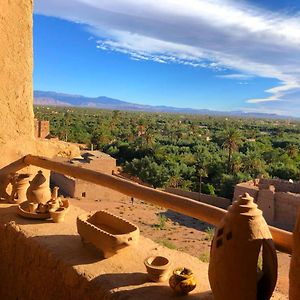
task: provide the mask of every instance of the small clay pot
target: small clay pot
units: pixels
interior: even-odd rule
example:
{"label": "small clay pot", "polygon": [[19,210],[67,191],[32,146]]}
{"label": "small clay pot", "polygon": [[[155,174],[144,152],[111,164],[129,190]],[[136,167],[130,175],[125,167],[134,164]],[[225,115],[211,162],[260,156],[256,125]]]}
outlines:
{"label": "small clay pot", "polygon": [[195,289],[197,283],[194,276],[192,271],[190,269],[184,268],[178,268],[173,271],[173,275],[170,277],[169,282],[170,287],[174,290],[176,294],[183,295],[185,295]]}
{"label": "small clay pot", "polygon": [[35,213],[38,207],[38,204],[36,203],[30,202],[28,205],[29,212],[31,213]]}
{"label": "small clay pot", "polygon": [[145,265],[148,273],[148,278],[152,281],[156,282],[160,282],[167,281],[169,277],[170,273],[170,262],[166,257],[160,256],[149,256],[144,262]]}
{"label": "small clay pot", "polygon": [[64,220],[66,209],[62,207],[60,208],[55,211],[50,211],[50,215],[54,223],[60,223],[64,221]]}

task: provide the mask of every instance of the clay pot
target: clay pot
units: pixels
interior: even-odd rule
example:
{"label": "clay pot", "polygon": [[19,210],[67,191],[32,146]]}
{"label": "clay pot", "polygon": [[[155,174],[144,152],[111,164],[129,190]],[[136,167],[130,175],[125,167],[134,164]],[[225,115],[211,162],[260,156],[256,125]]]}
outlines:
{"label": "clay pot", "polygon": [[[276,252],[268,226],[262,215],[262,211],[258,209],[252,197],[247,192],[230,206],[227,213],[218,226],[216,230],[211,249],[209,269],[209,279],[214,298],[214,300],[255,300],[260,299],[267,300],[271,297],[275,287],[277,278],[277,261]],[[262,256],[262,270],[258,272],[258,258],[261,252]]]}
{"label": "clay pot", "polygon": [[35,213],[38,207],[38,204],[36,203],[30,202],[28,205],[28,209],[30,213]]}
{"label": "clay pot", "polygon": [[144,261],[144,265],[146,266],[148,277],[151,281],[158,282],[162,282],[168,280],[170,273],[170,264],[169,260],[165,257],[159,256],[150,256]]}
{"label": "clay pot", "polygon": [[185,295],[195,289],[197,283],[192,271],[190,269],[184,268],[178,268],[173,271],[173,275],[170,277],[169,282],[170,287],[174,290],[176,294],[183,295]]}
{"label": "clay pot", "polygon": [[54,223],[59,223],[64,222],[64,221],[66,210],[66,209],[62,207],[60,208],[55,211],[50,211],[50,215]]}
{"label": "clay pot", "polygon": [[9,200],[10,203],[20,203],[26,201],[27,201],[26,193],[29,186],[29,182],[30,174],[16,174],[11,178],[12,188],[12,193]]}
{"label": "clay pot", "polygon": [[51,193],[45,177],[42,172],[43,171],[39,171],[37,175],[35,176],[31,182],[26,194],[29,202],[39,203],[43,203],[44,204],[49,200],[51,199]]}

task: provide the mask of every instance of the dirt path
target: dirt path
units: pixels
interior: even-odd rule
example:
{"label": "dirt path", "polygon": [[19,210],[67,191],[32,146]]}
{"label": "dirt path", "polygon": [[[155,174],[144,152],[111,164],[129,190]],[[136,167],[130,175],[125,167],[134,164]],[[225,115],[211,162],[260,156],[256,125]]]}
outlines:
{"label": "dirt path", "polygon": [[[71,203],[88,211],[104,209],[129,220],[139,226],[142,235],[149,238],[158,243],[170,248],[185,252],[200,259],[205,262],[209,261],[210,244],[213,236],[213,228],[208,224],[187,216],[138,200],[134,200],[133,204],[129,201],[124,200],[114,201],[100,200],[96,201],[85,199],[83,200],[71,199]],[[284,300],[288,299],[288,275],[290,260],[290,256],[286,254],[278,252],[279,271],[276,289],[281,295],[277,295],[271,299]]]}

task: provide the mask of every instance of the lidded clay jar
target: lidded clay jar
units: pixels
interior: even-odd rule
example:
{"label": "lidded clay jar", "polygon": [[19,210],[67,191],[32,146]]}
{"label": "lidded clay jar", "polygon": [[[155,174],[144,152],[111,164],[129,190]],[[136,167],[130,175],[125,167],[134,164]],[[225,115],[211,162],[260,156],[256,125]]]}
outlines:
{"label": "lidded clay jar", "polygon": [[51,199],[51,193],[45,176],[44,176],[42,171],[40,170],[36,176],[34,177],[32,181],[30,181],[30,185],[27,191],[26,195],[29,202],[37,203],[41,203],[45,204],[47,201]]}
{"label": "lidded clay jar", "polygon": [[[229,207],[228,211],[216,229],[211,249],[209,269],[209,279],[212,291],[214,296],[214,300],[258,300],[256,299],[266,300],[270,299],[275,288],[277,277],[277,259],[276,252],[268,226],[262,215],[262,211],[258,209],[251,196],[247,192]],[[258,271],[258,262],[260,254],[262,259],[262,270]]]}

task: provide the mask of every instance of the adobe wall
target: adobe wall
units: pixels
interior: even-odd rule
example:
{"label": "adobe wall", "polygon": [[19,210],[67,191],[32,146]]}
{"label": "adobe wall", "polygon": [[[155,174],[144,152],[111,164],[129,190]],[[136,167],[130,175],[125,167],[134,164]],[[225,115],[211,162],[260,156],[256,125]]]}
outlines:
{"label": "adobe wall", "polygon": [[240,183],[235,186],[233,200],[237,200],[240,195],[242,195],[247,192],[249,195],[255,199],[257,199],[259,189],[256,185],[255,187],[252,181],[249,181],[247,182]]}
{"label": "adobe wall", "polygon": [[59,194],[62,194],[66,196],[73,197],[75,196],[75,179],[71,177],[69,177],[63,174],[58,173],[51,171],[51,183],[54,185],[59,187]]}
{"label": "adobe wall", "polygon": [[300,185],[299,181],[292,182],[286,181],[288,180],[274,179],[260,179],[259,181],[259,185],[263,186],[267,186],[272,185],[275,187],[276,191],[281,192],[285,192],[300,193]]}
{"label": "adobe wall", "polygon": [[0,203],[0,299],[11,300],[51,300],[55,299],[90,300],[98,299],[108,300],[112,299],[136,300],[140,299],[149,300],[157,299],[172,300],[174,296],[169,287],[167,282],[159,284],[149,282],[143,262],[148,257],[154,255],[162,255],[168,258],[174,266],[178,264],[192,269],[196,277],[201,279],[189,297],[196,298],[202,300],[210,298],[208,276],[208,264],[200,262],[198,258],[179,251],[167,249],[140,235],[138,246],[128,248],[108,259],[103,259],[100,253],[90,246],[82,243],[76,228],[76,216],[85,212],[72,205],[64,223],[55,223],[44,221],[34,221],[21,218],[15,214],[15,206]]}
{"label": "adobe wall", "polygon": [[31,151],[33,146],[33,104],[32,71],[33,63],[32,50],[32,0],[18,0],[14,1],[6,0],[1,0],[1,7],[0,30],[0,43],[1,47],[0,56],[0,109],[1,113],[0,124],[0,167],[1,167],[23,154]]}
{"label": "adobe wall", "polygon": [[208,195],[206,194],[201,194],[201,197],[199,197],[199,193],[186,191],[174,188],[166,188],[165,191],[170,193],[177,194],[177,195],[193,199],[198,201],[204,203],[215,206],[220,208],[227,209],[231,202],[229,199],[221,197]]}
{"label": "adobe wall", "polygon": [[111,158],[104,158],[92,160],[89,164],[85,164],[84,167],[95,171],[99,171],[111,175],[113,170],[116,170],[116,161],[115,159],[110,157]]}
{"label": "adobe wall", "polygon": [[102,199],[115,201],[124,200],[128,200],[131,198],[130,197],[114,190],[94,184],[82,180],[76,179],[74,197],[77,198],[84,198],[92,200],[100,200]]}
{"label": "adobe wall", "polygon": [[292,231],[296,221],[297,216],[297,212],[300,205],[300,194],[288,193],[280,192],[276,192],[275,195],[275,215],[274,219],[276,226]]}

